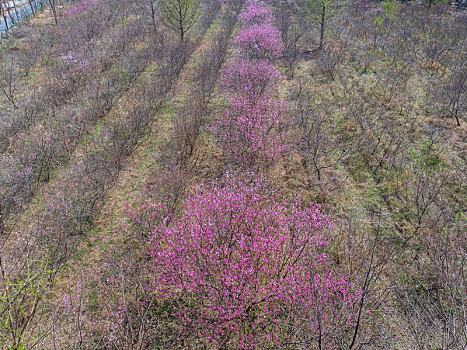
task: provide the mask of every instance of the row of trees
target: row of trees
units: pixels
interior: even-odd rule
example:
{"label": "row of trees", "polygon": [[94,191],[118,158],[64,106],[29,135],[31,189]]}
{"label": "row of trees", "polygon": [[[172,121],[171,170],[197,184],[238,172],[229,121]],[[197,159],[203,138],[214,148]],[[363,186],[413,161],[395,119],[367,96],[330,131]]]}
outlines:
{"label": "row of trees", "polygon": [[[273,185],[251,173],[246,173],[244,169],[252,166],[258,170],[281,157],[284,151],[284,137],[278,142],[269,118],[260,118],[271,111],[270,104],[278,100],[277,91],[280,75],[273,64],[280,42],[274,28],[272,11],[262,3],[251,2],[239,16],[241,28],[234,40],[237,50],[222,71],[218,89],[228,103],[227,110],[214,118],[211,129],[228,161],[221,171],[225,176],[211,185],[198,187],[189,191],[182,204],[173,207],[173,200],[158,202],[149,201],[133,210],[128,209],[130,223],[109,237],[113,243],[123,238],[127,243],[122,253],[114,249],[106,250],[106,263],[96,271],[100,298],[114,300],[101,323],[103,335],[109,344],[131,346],[139,341],[163,347],[190,346],[194,344],[224,348],[279,347],[284,346],[329,348],[335,346],[354,346],[361,322],[367,318],[363,314],[362,292],[334,265],[326,252],[329,246],[326,240],[334,223],[319,207],[301,202],[299,198],[282,201]],[[266,103],[269,105],[259,110],[263,113],[246,113],[239,104],[257,107]],[[194,143],[185,142],[176,154],[192,154]],[[197,130],[184,135],[197,135],[199,122],[192,124],[185,122],[183,130]],[[147,255],[144,263],[135,257],[143,247]],[[136,328],[144,331],[143,338],[134,337]],[[241,171],[226,172],[233,167]],[[117,288],[121,293],[113,295]]]}
{"label": "row of trees", "polygon": [[[435,6],[429,11],[392,2],[307,3],[229,1],[223,6],[218,2],[76,1],[44,35],[46,44],[10,51],[4,64],[21,72],[12,89],[2,83],[3,102],[11,107],[7,117],[2,118],[0,168],[0,228],[2,235],[0,261],[0,345],[15,348],[192,348],[348,348],[369,347],[457,349],[465,343],[465,241],[462,143],[458,128],[439,118],[444,96],[459,96],[452,106],[462,121],[463,106],[465,38],[458,34],[464,23],[461,16]],[[177,94],[160,124],[155,149],[147,148],[146,162],[152,171],[148,178],[133,180],[144,187],[134,207],[127,203],[128,220],[120,220],[115,231],[105,233],[102,242],[92,231],[110,189],[115,187],[127,159],[148,135],[163,108]],[[87,233],[90,244],[102,247],[81,270],[70,258],[89,253],[88,243],[78,246]],[[64,293],[53,284],[71,280]],[[287,82],[281,72],[282,63],[286,64]],[[230,39],[238,18],[238,33]],[[326,205],[309,204],[309,197]],[[436,91],[440,99],[429,103]],[[458,95],[447,93],[462,87]]]}
{"label": "row of trees", "polygon": [[[370,316],[376,323],[368,322],[360,340],[375,346],[394,348],[424,348],[429,346],[447,349],[462,349],[465,343],[462,326],[465,322],[465,247],[463,213],[466,197],[457,193],[465,185],[465,166],[462,121],[465,116],[465,88],[464,75],[465,47],[465,13],[449,7],[434,6],[427,15],[426,9],[412,4],[405,5],[392,2],[375,3],[358,1],[346,5],[347,13],[336,12],[333,28],[327,32],[322,49],[311,54],[305,51],[311,40],[319,47],[320,32],[315,30],[311,39],[301,33],[298,45],[284,45],[292,51],[284,57],[304,57],[299,73],[289,68],[289,75],[295,78],[289,89],[289,105],[295,118],[292,134],[294,141],[294,157],[299,156],[298,163],[291,157],[287,166],[291,181],[333,207],[341,226],[334,238],[338,246],[337,259],[358,271],[371,267],[366,303],[368,308],[377,311]],[[307,22],[302,12],[284,4],[276,9],[282,22],[282,36],[293,42],[294,33],[306,32]],[[402,332],[405,336],[399,340],[396,335]]]}
{"label": "row of trees", "polygon": [[[14,135],[3,150],[0,186],[2,222],[1,289],[2,346],[16,347],[51,347],[58,335],[66,332],[76,313],[52,298],[54,282],[58,271],[65,265],[80,236],[90,228],[106,192],[114,186],[124,161],[148,132],[158,112],[171,95],[173,85],[219,8],[212,8],[204,27],[200,25],[194,40],[180,42],[159,26],[155,36],[153,25],[138,11],[139,2],[104,1],[89,4],[83,11],[71,11],[49,35],[54,44],[49,60],[55,60],[49,71],[51,77],[57,76],[58,87],[49,81],[42,86],[44,99],[27,106],[34,116],[29,124],[10,130]],[[81,346],[84,340],[82,333],[69,336],[73,346]],[[63,94],[57,97],[52,93],[51,88],[57,88]],[[107,24],[94,20],[106,16]],[[50,178],[51,171],[55,171],[58,177]],[[16,158],[24,153],[28,159]],[[29,211],[23,211],[29,201]],[[75,37],[78,42],[70,41],[70,37]],[[19,113],[27,109],[18,108]]]}
{"label": "row of trees", "polygon": [[[172,122],[173,128],[161,148],[161,155],[154,160],[156,167],[144,185],[150,190],[143,192],[146,202],[138,205],[135,210],[127,209],[131,224],[109,234],[108,240],[120,248],[116,249],[102,248],[103,263],[92,267],[92,281],[83,295],[97,293],[100,307],[94,313],[87,313],[92,305],[81,310],[87,320],[82,327],[88,330],[96,328],[91,322],[99,315],[97,331],[101,340],[108,346],[131,348],[146,344],[150,346],[172,347],[196,343],[197,334],[186,328],[181,337],[179,325],[174,325],[172,313],[163,311],[170,303],[162,303],[147,277],[149,264],[141,264],[142,253],[146,258],[150,248],[147,239],[155,225],[164,222],[168,223],[177,212],[186,189],[191,183],[196,165],[199,161],[200,134],[206,124],[206,117],[210,112],[210,106],[220,69],[227,53],[229,39],[242,6],[242,1],[230,1],[223,12],[219,24],[210,35],[209,41],[204,44],[190,65],[191,69],[187,74],[183,94],[187,96],[182,105],[177,107]],[[76,293],[73,288],[70,292],[70,300]],[[156,204],[164,198],[163,205]]]}
{"label": "row of trees", "polygon": [[240,163],[247,167],[259,166],[276,161],[280,158],[285,149],[285,129],[286,125],[285,114],[286,107],[278,98],[278,85],[281,79],[281,75],[275,67],[274,62],[280,56],[282,49],[280,33],[274,26],[272,12],[263,5],[250,4],[240,16],[240,22],[242,26],[234,40],[237,51],[228,63],[221,78],[220,86],[227,94],[228,106],[224,113],[216,117],[211,128],[230,163]]}

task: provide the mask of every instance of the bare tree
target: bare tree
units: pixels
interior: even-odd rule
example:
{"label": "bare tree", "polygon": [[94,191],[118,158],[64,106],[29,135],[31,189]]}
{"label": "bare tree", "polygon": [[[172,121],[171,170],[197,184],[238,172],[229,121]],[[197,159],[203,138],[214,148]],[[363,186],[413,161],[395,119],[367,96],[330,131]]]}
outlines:
{"label": "bare tree", "polygon": [[464,65],[453,67],[452,73],[447,77],[442,80],[441,84],[432,89],[432,93],[434,98],[434,102],[438,102],[438,106],[437,108],[441,113],[446,114],[450,117],[455,118],[457,126],[460,126],[461,120],[467,111],[467,64],[462,64]]}
{"label": "bare tree", "polygon": [[319,53],[318,57],[317,64],[320,69],[325,76],[332,80],[335,80],[337,71],[342,64],[344,60],[347,53],[348,53],[347,48],[343,45],[338,45],[338,46],[328,49],[323,50]]}
{"label": "bare tree", "polygon": [[332,25],[333,20],[339,13],[342,8],[342,6],[338,1],[334,0],[304,0],[304,4],[299,4],[299,8],[301,13],[304,17],[306,21],[310,22],[313,26],[319,30],[319,47],[320,51],[323,48],[325,35]]}
{"label": "bare tree", "polygon": [[24,91],[27,86],[28,81],[27,80],[30,70],[35,64],[37,59],[33,53],[25,52],[18,50],[10,50],[0,54],[0,94],[3,94],[16,110],[21,103],[19,103],[19,96],[23,90]]}
{"label": "bare tree", "polygon": [[162,8],[162,22],[170,29],[177,33],[180,37],[180,41],[184,40],[185,35],[197,21],[200,15],[200,2],[197,0],[166,0]]}
{"label": "bare tree", "polygon": [[161,10],[162,0],[146,0],[139,3],[143,12],[144,13],[148,16],[149,16],[152,22],[155,31],[157,29],[159,15]]}
{"label": "bare tree", "polygon": [[333,102],[323,99],[318,101],[312,97],[311,93],[305,90],[300,86],[298,93],[296,95],[296,121],[299,131],[298,149],[305,157],[306,162],[311,162],[319,181],[322,177],[322,170],[330,168],[334,168],[341,164],[352,152],[349,142],[344,130],[336,123],[332,106]]}
{"label": "bare tree", "polygon": [[276,15],[278,29],[280,30],[283,44],[283,49],[285,61],[286,61],[290,76],[293,78],[295,67],[301,55],[300,50],[298,46],[305,33],[304,27],[299,24],[294,12],[293,7],[288,1],[282,0],[278,6],[278,9]]}

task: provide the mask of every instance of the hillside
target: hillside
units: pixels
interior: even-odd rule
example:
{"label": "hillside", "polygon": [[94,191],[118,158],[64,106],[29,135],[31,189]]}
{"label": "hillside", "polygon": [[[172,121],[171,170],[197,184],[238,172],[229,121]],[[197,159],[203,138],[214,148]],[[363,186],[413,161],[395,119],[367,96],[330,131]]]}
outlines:
{"label": "hillside", "polygon": [[1,1],[2,34],[0,60],[0,349],[466,349],[467,345],[466,217],[467,213],[467,6],[466,2],[371,0],[53,0]]}

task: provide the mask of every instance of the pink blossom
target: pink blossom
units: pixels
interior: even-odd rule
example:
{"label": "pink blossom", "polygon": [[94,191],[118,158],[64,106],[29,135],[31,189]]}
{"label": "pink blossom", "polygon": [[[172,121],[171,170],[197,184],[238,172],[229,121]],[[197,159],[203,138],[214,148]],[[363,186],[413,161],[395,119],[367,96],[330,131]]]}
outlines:
{"label": "pink blossom", "polygon": [[244,12],[239,15],[240,22],[244,25],[261,24],[267,23],[268,24],[272,24],[274,18],[273,17],[272,11],[261,3],[254,2],[250,2],[250,4],[246,8]]}
{"label": "pink blossom", "polygon": [[241,95],[254,94],[255,97],[260,95],[268,89],[275,87],[281,76],[275,67],[265,61],[253,61],[239,58],[232,61],[222,73],[221,82],[221,87]]}
{"label": "pink blossom", "polygon": [[223,183],[199,188],[187,198],[182,212],[169,227],[162,225],[153,230],[150,242],[151,247],[153,290],[164,300],[172,300],[176,305],[174,314],[183,327],[194,327],[202,341],[218,346],[227,341],[234,348],[248,348],[278,345],[289,341],[288,322],[307,317],[307,332],[314,333],[320,325],[324,329],[340,324],[353,325],[355,314],[354,306],[362,294],[341,274],[334,272],[326,253],[327,243],[323,234],[334,225],[328,216],[323,214],[320,208],[311,204],[305,205],[297,198],[290,201],[278,201],[266,182],[249,177],[237,179],[229,174]]}
{"label": "pink blossom", "polygon": [[281,55],[282,49],[281,36],[278,29],[267,23],[261,24],[254,24],[241,29],[235,39],[235,41],[246,57],[252,59],[265,59],[272,60],[277,58]]}
{"label": "pink blossom", "polygon": [[91,6],[95,4],[97,0],[82,0],[75,3],[69,8],[63,11],[63,15],[68,17],[72,17],[78,13],[84,12],[90,9]]}
{"label": "pink blossom", "polygon": [[282,155],[285,150],[286,125],[285,104],[280,102],[269,94],[265,94],[259,100],[254,101],[241,97],[239,98],[232,96],[229,102],[229,106],[224,114],[217,117],[214,121],[212,126],[212,130],[226,153],[233,161],[242,163],[249,166],[259,163],[267,163],[276,160]]}
{"label": "pink blossom", "polygon": [[[217,116],[210,127],[226,155],[232,162],[250,167],[259,164],[273,163],[285,152],[286,128],[286,106],[278,97],[278,83],[281,77],[280,73],[270,61],[279,56],[282,49],[280,32],[272,25],[273,19],[271,11],[261,2],[252,2],[240,16],[243,26],[235,40],[238,47],[235,58],[231,60],[222,73],[220,87],[230,94],[228,98],[228,106],[223,114]],[[266,19],[264,23],[259,20]]]}

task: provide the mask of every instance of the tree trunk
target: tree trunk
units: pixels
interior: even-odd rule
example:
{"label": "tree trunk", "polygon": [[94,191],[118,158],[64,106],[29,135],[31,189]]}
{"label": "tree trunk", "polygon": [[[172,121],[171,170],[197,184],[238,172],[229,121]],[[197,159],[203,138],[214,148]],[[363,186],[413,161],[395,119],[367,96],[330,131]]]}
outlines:
{"label": "tree trunk", "polygon": [[179,5],[179,19],[180,37],[180,41],[183,41],[184,39],[184,29],[183,20],[182,11],[182,7],[183,6]]}
{"label": "tree trunk", "polygon": [[321,1],[322,10],[321,14],[320,29],[320,38],[319,47],[320,51],[323,47],[324,37],[325,26],[325,22],[326,8],[324,1]]}
{"label": "tree trunk", "polygon": [[156,14],[155,6],[154,2],[151,2],[151,16],[155,31],[157,31]]}
{"label": "tree trunk", "polygon": [[58,20],[56,8],[55,0],[49,0],[49,3],[51,7],[53,14],[56,26],[58,24]]}
{"label": "tree trunk", "polygon": [[3,19],[5,23],[5,33],[8,33],[8,28],[9,30],[7,19],[5,10],[3,8],[2,13]]}

